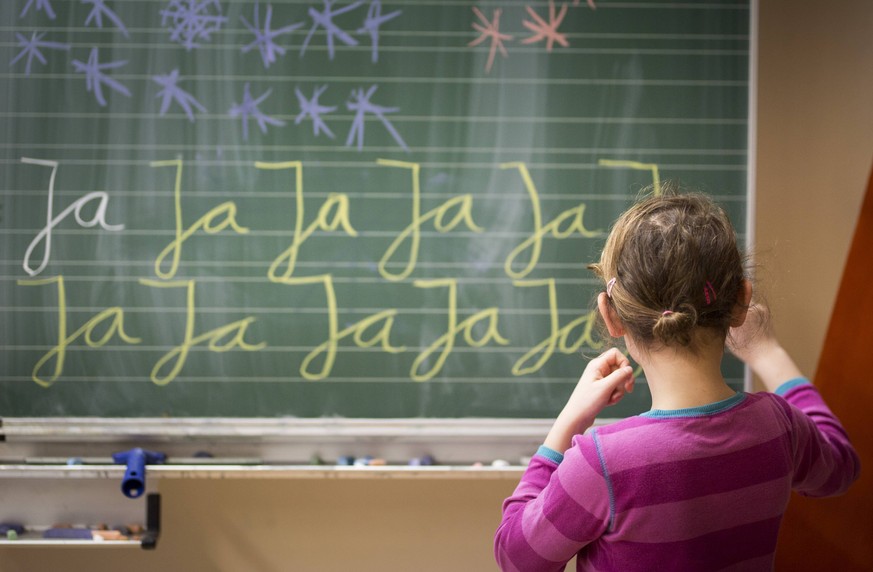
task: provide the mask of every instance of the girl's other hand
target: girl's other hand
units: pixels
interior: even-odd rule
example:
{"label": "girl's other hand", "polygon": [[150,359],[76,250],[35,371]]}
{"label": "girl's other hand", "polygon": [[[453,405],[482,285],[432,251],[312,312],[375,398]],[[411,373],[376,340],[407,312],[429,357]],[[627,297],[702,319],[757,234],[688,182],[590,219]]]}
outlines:
{"label": "girl's other hand", "polygon": [[770,313],[766,306],[753,304],[749,309],[743,324],[731,329],[727,342],[727,346],[731,353],[748,365],[767,390],[773,393],[783,382],[803,376],[793,360],[781,345],[770,327]]}

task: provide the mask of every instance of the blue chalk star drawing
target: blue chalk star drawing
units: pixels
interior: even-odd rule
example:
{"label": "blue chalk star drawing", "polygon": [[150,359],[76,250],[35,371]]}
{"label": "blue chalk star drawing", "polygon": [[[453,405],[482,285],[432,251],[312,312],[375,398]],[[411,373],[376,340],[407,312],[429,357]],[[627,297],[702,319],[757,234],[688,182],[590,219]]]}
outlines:
{"label": "blue chalk star drawing", "polygon": [[272,90],[268,90],[256,99],[252,99],[250,92],[250,84],[247,82],[244,86],[244,92],[243,101],[240,105],[235,103],[229,112],[231,117],[241,117],[243,128],[243,140],[247,142],[248,134],[248,123],[249,117],[254,117],[263,134],[267,132],[267,124],[278,126],[285,126],[284,122],[266,115],[258,109],[258,105],[264,101],[270,94]]}
{"label": "blue chalk star drawing", "polygon": [[178,69],[174,69],[169,74],[163,75],[156,75],[151,78],[164,88],[158,92],[157,97],[163,97],[160,111],[160,115],[164,115],[174,101],[184,110],[190,122],[195,122],[192,106],[201,112],[206,112],[206,108],[189,93],[180,88],[178,85],[181,80]]}
{"label": "blue chalk star drawing", "polygon": [[45,36],[46,32],[41,33],[33,32],[30,39],[19,33],[15,34],[18,39],[18,44],[22,49],[10,62],[10,67],[26,55],[27,57],[25,69],[25,74],[29,76],[31,72],[31,68],[32,60],[35,58],[45,66],[48,62],[39,49],[53,49],[69,51],[71,46],[67,44],[56,42],[42,41],[41,38]]}
{"label": "blue chalk star drawing", "polygon": [[263,30],[262,32],[259,28],[260,24],[259,3],[255,1],[253,21],[251,25],[242,15],[240,18],[247,29],[255,35],[255,40],[249,44],[243,47],[241,51],[245,53],[256,47],[259,49],[265,68],[269,68],[270,64],[275,62],[277,58],[276,54],[285,55],[286,49],[274,43],[274,39],[283,34],[288,34],[303,26],[303,22],[296,23],[285,26],[276,30],[271,30],[272,9],[272,5],[267,5],[266,15]]}
{"label": "blue chalk star drawing", "polygon": [[227,21],[227,17],[222,16],[221,7],[217,0],[171,0],[165,9],[161,10],[162,25],[171,27],[170,39],[180,43],[189,51],[198,47],[197,41],[209,41],[212,32],[218,32],[223,24]]}
{"label": "blue chalk star drawing", "polygon": [[72,64],[77,73],[84,73],[86,77],[86,87],[89,92],[93,91],[98,102],[102,106],[106,106],[107,103],[103,95],[102,87],[104,84],[115,91],[121,93],[129,98],[132,94],[123,84],[103,73],[103,70],[119,68],[127,64],[127,61],[116,61],[104,63],[99,63],[98,48],[92,48],[89,57],[88,62],[84,63],[78,60],[73,60]]}
{"label": "blue chalk star drawing", "polygon": [[330,113],[336,110],[337,106],[324,106],[318,103],[318,99],[328,86],[324,85],[314,90],[311,99],[307,99],[298,88],[294,89],[300,106],[301,112],[295,119],[295,124],[299,125],[302,121],[308,117],[313,121],[313,132],[316,137],[320,132],[324,132],[329,138],[333,139],[334,135],[324,122],[322,115]]}
{"label": "blue chalk star drawing", "polygon": [[42,10],[45,11],[49,18],[53,20],[57,17],[49,0],[28,0],[27,4],[24,7],[18,18],[23,18],[32,6],[38,11]]}
{"label": "blue chalk star drawing", "polygon": [[373,85],[365,93],[363,88],[354,89],[351,94],[352,100],[346,103],[347,110],[355,111],[355,117],[346,142],[346,146],[351,146],[353,141],[356,141],[357,150],[361,150],[363,143],[366,113],[370,113],[380,120],[394,139],[403,149],[408,151],[406,144],[393,126],[384,115],[388,113],[394,113],[400,108],[388,108],[371,103],[370,99],[379,86]]}
{"label": "blue chalk star drawing", "polygon": [[89,4],[93,5],[91,11],[85,21],[86,28],[90,24],[92,20],[96,22],[97,27],[103,29],[103,24],[102,17],[105,16],[119,29],[126,38],[129,38],[129,34],[123,22],[117,14],[105,5],[105,0],[81,0],[83,4]]}
{"label": "blue chalk star drawing", "polygon": [[379,29],[381,25],[395,18],[401,14],[401,10],[397,10],[386,15],[382,15],[382,8],[380,0],[373,0],[370,5],[363,27],[358,30],[359,34],[365,32],[369,33],[372,41],[372,52],[371,59],[373,63],[378,62],[378,51]]}
{"label": "blue chalk star drawing", "polygon": [[303,43],[300,55],[303,56],[313,35],[320,26],[325,29],[329,57],[332,61],[334,57],[334,37],[336,37],[345,44],[351,46],[356,46],[358,43],[355,39],[333,22],[334,17],[353,10],[363,3],[360,1],[355,2],[336,10],[332,10],[333,0],[322,0],[324,8],[322,12],[310,7],[307,11],[314,22]]}

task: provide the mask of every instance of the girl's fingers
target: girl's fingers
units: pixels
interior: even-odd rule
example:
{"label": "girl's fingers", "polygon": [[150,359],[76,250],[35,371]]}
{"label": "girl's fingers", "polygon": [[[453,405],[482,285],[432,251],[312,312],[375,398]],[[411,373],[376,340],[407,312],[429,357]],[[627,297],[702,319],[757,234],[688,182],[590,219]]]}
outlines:
{"label": "girl's fingers", "polygon": [[614,368],[620,368],[629,365],[629,361],[625,355],[615,348],[612,348],[601,354],[601,357],[605,358],[606,363]]}
{"label": "girl's fingers", "polygon": [[609,405],[613,405],[622,399],[624,395],[633,391],[634,384],[635,380],[633,376],[633,369],[629,364],[616,370],[604,379],[604,381],[610,380],[610,382],[615,384],[609,400]]}
{"label": "girl's fingers", "polygon": [[633,384],[633,369],[629,366],[625,366],[617,369],[599,381],[599,383],[607,388],[611,388],[610,403],[615,398],[617,393],[619,398],[629,391],[628,386]]}
{"label": "girl's fingers", "polygon": [[601,377],[606,377],[615,371],[619,369],[630,365],[629,359],[616,348],[612,348],[592,360],[591,365],[593,365],[599,373]]}
{"label": "girl's fingers", "polygon": [[608,375],[603,378],[603,382],[617,386],[623,384],[633,381],[633,368],[629,365],[628,365],[617,368]]}

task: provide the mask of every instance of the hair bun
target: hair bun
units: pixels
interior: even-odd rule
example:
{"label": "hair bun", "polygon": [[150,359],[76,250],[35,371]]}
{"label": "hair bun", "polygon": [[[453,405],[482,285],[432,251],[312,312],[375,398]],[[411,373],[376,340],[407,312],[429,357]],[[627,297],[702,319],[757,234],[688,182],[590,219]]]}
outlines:
{"label": "hair bun", "polygon": [[666,310],[656,317],[652,331],[654,339],[663,344],[669,346],[675,345],[686,346],[690,343],[693,330],[697,323],[698,313],[691,304],[683,304],[675,310]]}

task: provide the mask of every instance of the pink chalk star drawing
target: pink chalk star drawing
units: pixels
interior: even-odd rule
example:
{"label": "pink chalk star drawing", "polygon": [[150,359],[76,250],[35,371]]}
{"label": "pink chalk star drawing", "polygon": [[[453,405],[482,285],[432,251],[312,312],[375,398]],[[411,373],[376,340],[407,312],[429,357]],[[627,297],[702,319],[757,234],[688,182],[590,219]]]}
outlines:
{"label": "pink chalk star drawing", "polygon": [[[592,10],[596,10],[595,0],[587,0],[587,4],[590,9]],[[573,5],[574,7],[579,5],[580,4],[580,0],[573,0]]]}
{"label": "pink chalk star drawing", "polygon": [[513,36],[506,34],[501,34],[499,30],[499,22],[502,9],[495,9],[493,12],[493,20],[489,21],[481,11],[476,7],[472,7],[473,11],[483,24],[473,22],[472,27],[482,34],[467,45],[471,47],[476,46],[490,38],[491,40],[489,55],[485,70],[489,74],[491,69],[496,52],[498,48],[503,56],[507,57],[507,51],[502,42],[512,40]]}
{"label": "pink chalk star drawing", "polygon": [[534,35],[522,41],[523,44],[529,44],[541,41],[546,39],[547,51],[551,52],[555,41],[564,47],[568,47],[569,43],[564,34],[558,32],[558,28],[566,15],[568,9],[567,5],[563,5],[557,14],[553,0],[549,0],[549,20],[547,24],[530,6],[526,6],[527,11],[536,22],[524,20],[523,25],[534,33]]}

